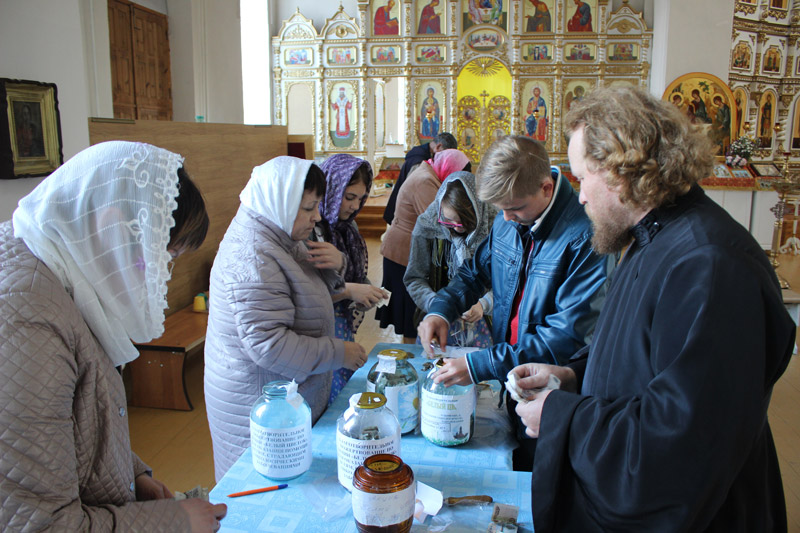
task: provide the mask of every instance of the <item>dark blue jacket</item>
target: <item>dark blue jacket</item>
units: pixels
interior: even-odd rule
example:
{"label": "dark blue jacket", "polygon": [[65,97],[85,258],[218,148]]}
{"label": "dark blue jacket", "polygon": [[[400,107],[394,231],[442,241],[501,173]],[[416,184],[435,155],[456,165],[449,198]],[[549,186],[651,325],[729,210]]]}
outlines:
{"label": "dark blue jacket", "polygon": [[414,147],[406,154],[404,163],[401,168],[397,179],[393,187],[385,209],[383,217],[387,224],[391,224],[394,217],[397,199],[400,189],[413,167],[432,157],[430,150],[430,143],[428,142]]}
{"label": "dark blue jacket", "polygon": [[654,209],[633,228],[634,240],[616,270],[590,349],[568,364],[576,371],[580,395],[559,390],[551,392],[544,404],[532,478],[532,508],[535,532],[645,531],[650,532],[786,532],[787,518],[778,460],[767,417],[772,389],[792,357],[796,327],[785,308],[775,272],[763,250],[746,230],[696,186],[672,204]]}
{"label": "dark blue jacket", "polygon": [[467,354],[471,375],[478,381],[490,379],[505,381],[507,373],[518,364],[530,362],[562,364],[589,341],[606,293],[607,277],[612,268],[613,259],[593,253],[591,246],[591,225],[576,192],[554,166],[553,177],[559,181],[552,206],[542,222],[532,233],[534,245],[526,267],[524,295],[519,307],[519,340],[514,346],[507,343],[513,301],[519,285],[522,262],[522,232],[531,232],[530,228],[504,220],[502,211],[496,218],[491,233],[478,248],[471,261],[465,263],[448,286],[439,292],[429,308],[429,313],[440,315],[451,323],[478,300],[489,287],[494,291],[493,347]]}

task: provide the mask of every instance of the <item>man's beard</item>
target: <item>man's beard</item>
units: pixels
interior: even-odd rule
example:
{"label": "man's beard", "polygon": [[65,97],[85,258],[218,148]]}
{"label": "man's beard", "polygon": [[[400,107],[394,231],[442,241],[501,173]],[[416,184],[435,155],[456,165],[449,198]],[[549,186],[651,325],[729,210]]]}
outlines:
{"label": "man's beard", "polygon": [[602,254],[612,254],[620,252],[630,243],[632,237],[630,231],[631,227],[629,223],[613,216],[601,221],[596,220],[589,215],[592,225],[593,230],[592,245],[595,252]]}

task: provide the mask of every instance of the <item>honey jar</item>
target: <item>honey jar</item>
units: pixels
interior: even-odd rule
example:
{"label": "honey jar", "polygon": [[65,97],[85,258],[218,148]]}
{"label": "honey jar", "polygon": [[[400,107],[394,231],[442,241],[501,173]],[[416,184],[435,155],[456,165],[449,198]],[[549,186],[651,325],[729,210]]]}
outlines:
{"label": "honey jar", "polygon": [[390,454],[377,454],[369,457],[355,471],[353,475],[352,508],[357,528],[360,533],[407,533],[412,526],[415,504],[416,485],[413,472],[398,456]]}

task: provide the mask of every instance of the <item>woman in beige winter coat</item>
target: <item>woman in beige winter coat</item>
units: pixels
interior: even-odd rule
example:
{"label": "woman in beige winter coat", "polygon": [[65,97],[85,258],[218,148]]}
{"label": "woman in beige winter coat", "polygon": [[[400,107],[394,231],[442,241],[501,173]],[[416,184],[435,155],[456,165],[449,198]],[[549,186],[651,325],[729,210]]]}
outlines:
{"label": "woman in beige winter coat", "polygon": [[117,367],[139,356],[131,341],[145,342],[162,335],[170,259],[200,246],[206,235],[208,219],[202,197],[182,168],[182,157],[151,145],[116,141],[95,145],[74,156],[20,201],[11,221],[0,223],[0,432],[0,522],[4,531],[215,531],[226,510],[224,505],[213,505],[201,499],[174,501],[168,488],[153,477],[149,468],[130,449],[125,390]]}

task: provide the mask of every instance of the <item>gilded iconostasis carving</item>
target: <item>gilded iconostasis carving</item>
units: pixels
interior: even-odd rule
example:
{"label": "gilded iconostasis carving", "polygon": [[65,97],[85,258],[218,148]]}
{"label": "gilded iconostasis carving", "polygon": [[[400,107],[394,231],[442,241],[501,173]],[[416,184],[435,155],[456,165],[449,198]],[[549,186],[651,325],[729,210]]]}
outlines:
{"label": "gilded iconostasis carving", "polygon": [[[649,75],[652,31],[625,0],[612,12],[609,0],[358,0],[358,13],[352,16],[339,7],[318,34],[311,21],[298,12],[284,22],[279,35],[273,38],[275,115],[278,123],[287,124],[289,96],[296,85],[312,86],[311,105],[316,111],[313,126],[315,150],[320,157],[333,152],[347,152],[376,159],[385,153],[387,115],[402,105],[404,145],[411,146],[432,139],[438,132],[452,132],[473,161],[479,162],[481,154],[498,136],[511,133],[528,135],[545,143],[556,159],[567,150],[560,127],[565,111],[597,86],[623,84],[645,86]],[[386,98],[387,84],[399,78],[403,89],[396,99]]]}
{"label": "gilded iconostasis carving", "polygon": [[756,149],[752,157],[758,161],[783,161],[785,152],[790,152],[793,164],[800,155],[800,104],[798,100],[800,84],[800,55],[797,50],[800,33],[800,3],[795,0],[736,0],[734,7],[733,31],[728,84],[733,94],[732,130],[737,137],[747,135],[755,141]]}

